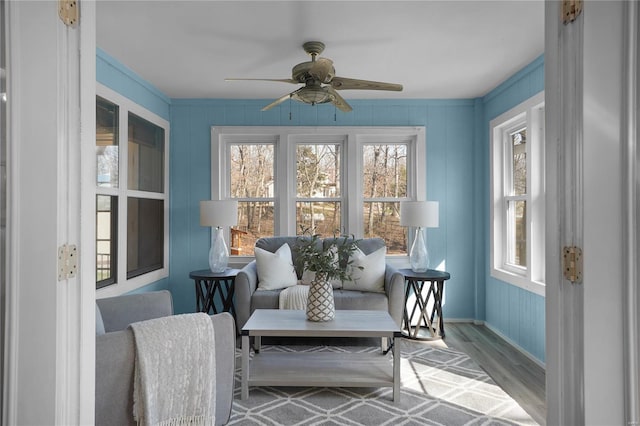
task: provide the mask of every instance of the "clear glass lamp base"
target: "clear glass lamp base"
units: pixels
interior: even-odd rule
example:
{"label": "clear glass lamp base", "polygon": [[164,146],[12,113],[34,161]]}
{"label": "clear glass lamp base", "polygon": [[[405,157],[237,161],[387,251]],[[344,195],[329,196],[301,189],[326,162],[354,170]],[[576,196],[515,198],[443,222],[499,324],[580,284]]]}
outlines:
{"label": "clear glass lamp base", "polygon": [[425,242],[423,232],[423,228],[419,227],[417,230],[414,241],[411,248],[409,257],[411,268],[413,272],[427,272],[429,265],[429,256]]}
{"label": "clear glass lamp base", "polygon": [[209,253],[209,266],[211,271],[215,273],[220,273],[225,271],[228,265],[229,255],[226,244],[224,240],[222,228],[212,228],[212,244]]}

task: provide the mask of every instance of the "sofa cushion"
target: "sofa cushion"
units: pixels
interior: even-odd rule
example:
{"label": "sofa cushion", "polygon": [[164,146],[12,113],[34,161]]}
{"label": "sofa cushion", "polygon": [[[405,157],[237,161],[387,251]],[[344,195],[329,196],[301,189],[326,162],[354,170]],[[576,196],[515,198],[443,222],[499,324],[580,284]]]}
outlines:
{"label": "sofa cushion", "polygon": [[349,309],[354,310],[389,310],[389,304],[387,295],[383,293],[355,291],[351,290],[338,289],[334,291],[335,306],[337,310]]}
{"label": "sofa cushion", "polygon": [[[386,294],[382,293],[336,289],[334,291],[335,309],[370,310],[388,310],[388,299]],[[257,309],[279,309],[279,297],[281,290],[266,290],[264,291],[255,292],[251,299],[251,305],[250,312],[252,313]]]}
{"label": "sofa cushion", "polygon": [[367,255],[358,248],[350,256],[351,279],[343,281],[343,288],[346,290],[352,290],[384,293],[384,288],[386,247],[384,246]]}
{"label": "sofa cushion", "polygon": [[99,307],[103,321],[104,326],[106,333],[126,329],[128,325],[134,322],[157,318],[165,316],[173,315],[173,303],[171,293],[167,290],[161,290],[141,293],[128,294],[127,297],[119,296],[97,299],[96,303]]}
{"label": "sofa cushion", "polygon": [[297,275],[293,265],[290,246],[284,242],[274,253],[257,247],[254,249],[257,267],[258,281],[258,290],[272,290],[285,288],[297,284]]}
{"label": "sofa cushion", "polygon": [[279,295],[282,290],[280,289],[278,290],[272,290],[256,291],[253,295],[251,299],[251,313],[256,309],[279,309]]}

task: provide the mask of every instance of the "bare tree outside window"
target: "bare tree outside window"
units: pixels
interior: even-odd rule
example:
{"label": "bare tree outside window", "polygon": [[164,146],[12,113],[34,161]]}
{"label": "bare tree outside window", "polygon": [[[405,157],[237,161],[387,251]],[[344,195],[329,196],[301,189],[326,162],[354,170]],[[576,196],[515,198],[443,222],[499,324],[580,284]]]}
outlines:
{"label": "bare tree outside window", "polygon": [[388,253],[407,253],[407,241],[406,228],[399,226],[399,203],[396,199],[407,197],[407,154],[408,146],[404,144],[365,144],[363,148],[364,233],[365,237],[380,237],[385,239]]}
{"label": "bare tree outside window", "polygon": [[243,255],[252,255],[256,240],[264,236],[274,236],[274,144],[231,144],[230,149],[230,160],[231,167],[230,172],[231,198],[238,199],[238,224],[235,228],[247,233],[242,235],[239,245],[236,249]]}
{"label": "bare tree outside window", "polygon": [[118,131],[119,127],[118,120],[119,109],[118,106],[100,97],[97,97],[96,104],[96,157],[97,179],[97,185],[103,187],[108,187],[117,188],[119,183],[119,142]]}
{"label": "bare tree outside window", "polygon": [[527,135],[526,128],[510,134],[510,142],[512,155],[511,194],[514,197],[508,201],[508,214],[510,226],[513,229],[508,233],[511,244],[513,248],[511,262],[516,265],[521,266],[527,266],[527,231],[526,226],[527,222],[526,213],[527,173],[527,165],[526,150]]}
{"label": "bare tree outside window", "polygon": [[296,230],[308,230],[326,237],[342,232],[341,225],[341,213],[340,209],[341,183],[340,169],[341,157],[341,146],[337,144],[298,144],[296,150],[296,183],[297,191],[296,214]]}
{"label": "bare tree outside window", "polygon": [[407,229],[399,225],[399,206],[401,201],[425,198],[425,162],[415,160],[426,157],[426,146],[423,129],[414,127],[399,127],[389,128],[344,126],[311,128],[302,126],[228,127],[212,127],[212,179],[219,179],[221,185],[212,189],[212,196],[233,199],[238,202],[238,225],[230,230],[230,255],[253,256],[256,241],[261,237],[299,234],[305,230],[327,238],[339,234],[353,235],[359,238],[379,237],[385,240],[388,254],[407,255]]}

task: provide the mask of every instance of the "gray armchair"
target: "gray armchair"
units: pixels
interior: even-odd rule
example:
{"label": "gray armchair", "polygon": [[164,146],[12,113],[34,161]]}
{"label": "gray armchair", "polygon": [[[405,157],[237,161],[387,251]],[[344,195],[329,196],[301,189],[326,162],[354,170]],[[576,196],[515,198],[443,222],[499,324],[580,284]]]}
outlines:
{"label": "gray armchair", "polygon": [[[159,291],[100,299],[96,301],[96,366],[95,415],[96,425],[136,425],[133,416],[133,378],[135,353],[133,332],[127,326],[134,322],[173,315],[173,307],[171,293],[167,291]],[[216,425],[226,424],[230,417],[233,398],[235,356],[235,328],[233,318],[228,312],[211,316],[214,329],[216,365]]]}
{"label": "gray armchair", "polygon": [[[335,309],[378,310],[386,310],[399,326],[401,326],[405,300],[404,291],[404,276],[395,268],[386,263],[384,283],[384,293],[378,293],[352,290],[334,289]],[[281,290],[257,290],[259,280],[256,262],[254,260],[241,269],[235,278],[235,296],[236,320],[238,331],[242,328],[255,309],[279,309],[279,294]],[[289,236],[285,237],[270,237],[258,239],[255,246],[274,253],[282,244],[286,243],[290,245],[292,249],[293,262],[299,279],[302,274],[302,266],[296,261],[295,246],[298,241],[296,236]],[[386,243],[380,238],[368,238],[358,241],[358,247],[367,255],[383,247]],[[321,241],[327,249],[332,242],[331,238]]]}

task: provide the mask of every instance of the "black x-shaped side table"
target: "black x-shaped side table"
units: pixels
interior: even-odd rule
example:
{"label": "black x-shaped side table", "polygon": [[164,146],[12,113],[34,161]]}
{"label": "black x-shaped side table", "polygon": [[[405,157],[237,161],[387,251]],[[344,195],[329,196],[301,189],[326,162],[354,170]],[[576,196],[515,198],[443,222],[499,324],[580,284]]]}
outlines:
{"label": "black x-shaped side table", "polygon": [[[403,334],[412,339],[436,339],[445,337],[444,324],[444,319],[442,313],[442,305],[444,286],[444,281],[450,279],[450,273],[430,269],[425,272],[415,272],[410,269],[400,269],[400,271],[405,277],[406,284],[405,293],[405,303],[403,319]],[[409,301],[411,293],[415,296],[414,303],[410,312],[407,303]],[[414,317],[417,313],[418,319],[417,323],[414,326]],[[434,320],[437,315],[437,324],[433,324]]]}
{"label": "black x-shaped side table", "polygon": [[[220,312],[230,312],[234,317],[236,316],[235,309],[233,305],[234,285],[234,281],[239,269],[227,269],[223,272],[217,273],[212,272],[207,269],[205,270],[192,271],[188,276],[195,280],[196,303],[196,311],[216,314]],[[222,304],[222,309],[218,310],[215,303],[216,294],[218,294]]]}

